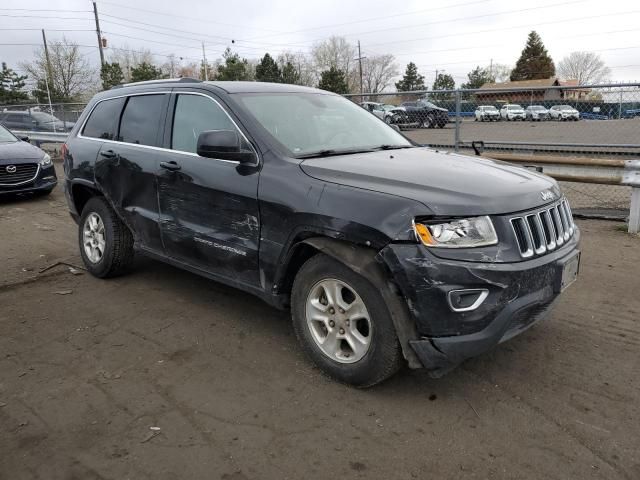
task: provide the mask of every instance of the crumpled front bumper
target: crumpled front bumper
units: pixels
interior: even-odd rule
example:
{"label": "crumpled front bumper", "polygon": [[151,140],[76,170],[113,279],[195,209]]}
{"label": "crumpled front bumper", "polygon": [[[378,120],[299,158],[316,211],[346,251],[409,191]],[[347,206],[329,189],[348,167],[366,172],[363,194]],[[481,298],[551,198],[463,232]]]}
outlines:
{"label": "crumpled front bumper", "polygon": [[[409,310],[415,321],[419,337],[409,342],[423,365],[434,376],[440,376],[466,359],[483,353],[522,332],[546,316],[560,293],[560,281],[563,265],[578,252],[580,234],[577,230],[572,239],[556,251],[540,257],[525,261],[510,263],[480,263],[449,260],[434,256],[426,247],[415,244],[392,244],[383,249],[381,254],[408,304]],[[447,299],[448,292],[457,289],[486,289],[489,293],[484,302],[473,311],[461,312],[453,311]]]}

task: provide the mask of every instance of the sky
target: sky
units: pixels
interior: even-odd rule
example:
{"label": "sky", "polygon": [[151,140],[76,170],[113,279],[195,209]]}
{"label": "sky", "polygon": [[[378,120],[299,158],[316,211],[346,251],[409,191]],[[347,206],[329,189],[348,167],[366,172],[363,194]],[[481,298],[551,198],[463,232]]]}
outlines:
{"label": "sky", "polygon": [[[436,69],[451,74],[458,85],[466,80],[466,74],[477,65],[485,66],[494,63],[514,65],[525,43],[528,32],[533,29],[538,32],[556,64],[571,51],[586,50],[598,53],[610,68],[612,82],[640,81],[640,3],[632,0],[542,0],[538,2],[515,0],[447,0],[439,2],[412,0],[321,0],[238,0],[224,1],[202,0],[97,0],[101,29],[108,42],[106,57],[113,48],[149,49],[159,65],[166,60],[166,55],[174,53],[186,63],[202,60],[202,41],[209,61],[219,58],[227,46],[247,58],[260,58],[266,51],[274,56],[283,51],[299,51],[308,53],[314,44],[333,35],[344,36],[352,43],[361,42],[363,56],[391,53],[395,56],[400,72],[410,60],[417,64],[428,84],[432,84]],[[63,36],[82,45],[82,51],[94,65],[100,64],[91,0],[1,0],[0,5],[0,59],[16,70],[20,62],[30,61],[42,38],[40,29],[46,29],[48,41],[58,40]]]}

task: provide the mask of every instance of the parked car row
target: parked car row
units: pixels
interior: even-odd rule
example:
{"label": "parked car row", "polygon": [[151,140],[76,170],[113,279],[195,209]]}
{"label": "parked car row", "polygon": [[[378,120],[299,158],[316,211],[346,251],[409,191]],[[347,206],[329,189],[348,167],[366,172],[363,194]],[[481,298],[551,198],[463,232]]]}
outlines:
{"label": "parked car row", "polygon": [[74,127],[74,122],[60,120],[55,116],[45,112],[39,111],[7,110],[0,112],[0,123],[11,130],[28,131],[59,132],[68,132]]}
{"label": "parked car row", "polygon": [[413,128],[417,127],[426,128],[443,128],[449,120],[448,114],[448,110],[423,99],[411,102],[404,102],[399,106],[384,104],[376,102],[363,102],[359,104],[367,110],[380,118],[390,125],[396,125],[400,128]]}
{"label": "parked car row", "polygon": [[525,108],[517,104],[504,104],[499,111],[495,106],[489,105],[484,105],[478,106],[474,113],[474,117],[475,121],[498,121],[502,120],[509,121],[525,120],[532,121],[557,120],[572,120],[576,121],[580,119],[580,113],[574,108],[568,105],[556,105],[547,110],[544,106],[536,105],[532,105]]}

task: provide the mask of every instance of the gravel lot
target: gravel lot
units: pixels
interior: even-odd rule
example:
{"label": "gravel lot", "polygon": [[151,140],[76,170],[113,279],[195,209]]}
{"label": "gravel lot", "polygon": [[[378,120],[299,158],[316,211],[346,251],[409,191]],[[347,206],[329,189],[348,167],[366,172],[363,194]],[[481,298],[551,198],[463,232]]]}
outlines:
{"label": "gravel lot", "polygon": [[375,389],[360,391],[328,381],[301,356],[286,313],[275,311],[251,296],[157,262],[141,259],[132,275],[107,281],[72,273],[63,265],[39,274],[39,270],[60,260],[79,265],[75,227],[67,213],[60,187],[48,198],[20,199],[0,202],[0,241],[4,269],[0,269],[0,441],[0,479],[306,479],[349,478],[640,479],[640,339],[640,283],[636,267],[640,262],[640,240],[618,230],[615,223],[583,220],[583,262],[579,279],[567,292],[550,318],[489,354],[469,361],[446,377],[435,381],[420,371],[406,371]]}
{"label": "gravel lot", "polygon": [[[461,123],[460,140],[468,142],[476,140],[495,141],[561,142],[569,143],[610,144],[637,144],[640,136],[640,118],[602,121],[590,120],[583,120],[576,122],[560,122],[556,121],[536,122],[475,122],[471,119],[464,119]],[[407,136],[420,143],[445,144],[454,144],[454,124],[450,123],[443,129],[415,129],[406,131]]]}

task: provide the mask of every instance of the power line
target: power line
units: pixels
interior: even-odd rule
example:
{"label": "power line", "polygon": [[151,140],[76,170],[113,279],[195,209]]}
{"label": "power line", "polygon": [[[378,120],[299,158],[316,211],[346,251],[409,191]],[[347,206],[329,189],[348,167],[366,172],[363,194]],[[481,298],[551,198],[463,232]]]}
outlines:
{"label": "power line", "polygon": [[[223,23],[207,19],[191,17],[169,13],[160,12],[152,10],[144,9],[130,6],[118,3],[100,0],[100,4],[112,5],[117,7],[126,9],[139,11],[147,13],[151,13],[157,15],[167,16],[173,18],[181,18],[193,21],[202,22],[209,24],[214,24],[237,28],[238,27],[244,27],[243,25]],[[264,29],[260,28],[259,30],[262,30],[276,33],[277,31],[268,29]]]}
{"label": "power line", "polygon": [[[620,12],[605,14],[580,17],[575,17],[567,19],[543,22],[538,22],[534,24],[524,24],[512,26],[488,29],[472,31],[473,32],[457,32],[449,34],[436,35],[395,41],[371,44],[369,47],[374,46],[383,46],[400,43],[405,43],[433,39],[437,39],[449,37],[458,37],[481,33],[491,33],[508,30],[516,29],[529,28],[533,26],[537,27],[542,25],[563,24],[573,22],[598,18],[639,13],[640,10],[632,10],[630,11]],[[586,35],[593,35],[592,33]]]}
{"label": "power line", "polygon": [[[291,31],[286,32],[282,32],[282,35],[301,33],[309,31],[335,27],[338,26],[343,26],[379,20],[385,20],[402,16],[413,15],[424,12],[448,9],[457,7],[489,2],[490,0],[475,0],[475,1],[433,8],[417,10],[412,11],[399,14],[390,15],[375,17],[370,17],[354,21],[327,25]],[[266,38],[269,36],[261,36],[257,37],[252,37],[252,39],[262,38]]]}
{"label": "power line", "polygon": [[[453,19],[441,20],[409,25],[398,26],[360,32],[354,32],[350,34],[354,36],[398,30],[400,28],[405,29],[422,27],[432,25],[458,22],[464,20],[471,20],[510,14],[515,13],[521,13],[544,9],[554,8],[579,3],[583,3],[587,0],[570,0],[564,2],[520,9],[510,10],[485,14],[454,18]],[[326,38],[324,37],[303,41],[306,42],[312,42]]]}
{"label": "power line", "polygon": [[[51,32],[94,32],[94,29],[55,29],[47,28],[46,31]],[[42,28],[0,28],[0,31],[40,31]]]}
{"label": "power line", "polygon": [[0,13],[0,17],[21,18],[38,18],[50,20],[51,19],[77,20],[91,20],[91,17],[67,17],[53,16],[23,15],[1,14]]}
{"label": "power line", "polygon": [[0,8],[1,11],[17,11],[40,12],[54,12],[58,13],[58,12],[81,13],[92,13],[92,11],[86,10],[78,10],[56,9],[37,9],[17,8]]}

